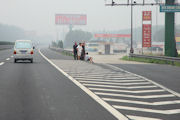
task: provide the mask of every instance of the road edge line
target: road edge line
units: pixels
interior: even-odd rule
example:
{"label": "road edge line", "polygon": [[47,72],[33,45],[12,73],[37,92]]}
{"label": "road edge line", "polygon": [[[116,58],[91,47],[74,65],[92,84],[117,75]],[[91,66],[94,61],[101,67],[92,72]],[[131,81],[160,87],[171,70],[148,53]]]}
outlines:
{"label": "road edge line", "polygon": [[178,97],[180,97],[180,93],[174,91],[162,85],[147,78],[137,74],[130,72],[116,66],[108,64],[103,64],[103,65],[113,68],[118,69],[124,72],[132,74],[146,80],[152,83],[165,90]]}
{"label": "road edge line", "polygon": [[108,111],[115,117],[119,120],[129,120],[128,118],[117,110],[106,102],[104,101],[99,97],[91,91],[76,80],[61,69],[57,66],[50,60],[44,55],[42,54],[40,50],[39,51],[40,55],[46,60],[54,67],[60,72],[63,74],[68,78],[76,85],[80,88],[87,94],[92,98],[103,107]]}

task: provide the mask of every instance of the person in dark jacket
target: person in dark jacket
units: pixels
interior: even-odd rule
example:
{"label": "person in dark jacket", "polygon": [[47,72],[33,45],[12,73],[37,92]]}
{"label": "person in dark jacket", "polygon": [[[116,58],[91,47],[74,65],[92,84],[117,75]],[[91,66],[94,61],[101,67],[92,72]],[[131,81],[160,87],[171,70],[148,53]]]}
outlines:
{"label": "person in dark jacket", "polygon": [[85,56],[85,43],[82,43],[82,51],[81,56],[81,60],[84,60]]}
{"label": "person in dark jacket", "polygon": [[77,46],[78,46],[76,42],[75,43],[73,46],[74,59],[75,60],[77,60]]}

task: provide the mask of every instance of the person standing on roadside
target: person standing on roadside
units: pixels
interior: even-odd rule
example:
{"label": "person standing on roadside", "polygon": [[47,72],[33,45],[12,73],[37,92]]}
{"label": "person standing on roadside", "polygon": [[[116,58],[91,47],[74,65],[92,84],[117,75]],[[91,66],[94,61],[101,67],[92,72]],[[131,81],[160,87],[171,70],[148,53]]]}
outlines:
{"label": "person standing on roadside", "polygon": [[85,56],[85,43],[82,43],[82,51],[81,56],[81,60],[84,60]]}
{"label": "person standing on roadside", "polygon": [[82,53],[82,44],[80,42],[78,46],[77,47],[77,51],[78,59],[79,61]]}
{"label": "person standing on roadside", "polygon": [[75,43],[73,46],[74,59],[75,60],[77,60],[77,46],[78,46],[76,42]]}

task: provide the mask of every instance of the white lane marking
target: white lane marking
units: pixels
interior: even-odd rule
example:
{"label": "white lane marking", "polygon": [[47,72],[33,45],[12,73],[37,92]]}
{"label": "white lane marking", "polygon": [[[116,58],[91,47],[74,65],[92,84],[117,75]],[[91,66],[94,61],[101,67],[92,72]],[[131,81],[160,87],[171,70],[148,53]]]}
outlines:
{"label": "white lane marking", "polygon": [[[102,74],[101,73],[98,75],[91,74],[91,75],[86,74],[88,75],[82,74],[84,75],[78,75],[78,77],[102,77],[111,78],[115,78],[120,77],[118,78],[130,77],[134,77],[138,78],[138,77],[130,75],[125,75],[121,74],[123,75],[119,75],[113,74],[115,75]],[[117,72],[117,74],[118,74],[118,73]],[[76,74],[75,73],[75,75],[76,75]]]}
{"label": "white lane marking", "polygon": [[79,80],[79,82],[84,83],[88,83],[101,84],[115,85],[142,85],[153,84],[149,82],[145,82],[131,83],[121,83],[115,82],[117,83],[113,82],[107,82],[109,81],[103,82],[90,81],[86,80]]}
{"label": "white lane marking", "polygon": [[153,85],[151,86],[129,86],[131,87],[127,86],[119,86],[107,85],[103,85],[89,84],[84,84],[82,85],[88,86],[101,87],[114,88],[118,88],[131,89],[140,89],[144,88],[142,89],[147,88],[155,88],[158,87]]}
{"label": "white lane marking", "polygon": [[131,72],[129,72],[118,67],[111,65],[107,64],[103,64],[112,68],[114,68],[118,70],[124,71],[124,72],[132,74],[146,80],[154,84],[155,85],[156,85],[161,88],[171,93],[172,94],[177,95],[175,96],[180,97],[180,93],[174,91],[164,86],[159,84],[159,83],[153,81],[144,77]]}
{"label": "white lane marking", "polygon": [[15,56],[10,56],[13,58]]}
{"label": "white lane marking", "polygon": [[126,115],[127,117],[133,120],[161,120],[163,119],[152,118],[148,117],[136,116],[130,115]]}
{"label": "white lane marking", "polygon": [[7,61],[11,59],[9,58],[6,59]]}
{"label": "white lane marking", "polygon": [[133,107],[123,106],[113,105],[114,108],[124,110],[130,110],[134,111],[147,112],[153,113],[166,114],[176,114],[180,113],[180,109],[165,110],[158,110],[143,108]]}
{"label": "white lane marking", "polygon": [[[133,78],[115,78],[117,79],[111,78],[99,78],[97,79],[110,80],[117,80],[126,81],[130,81],[131,79],[131,81],[135,80],[139,80],[141,79]],[[93,80],[95,80],[98,78],[91,78],[81,77],[83,78],[75,76],[72,75],[74,78],[79,79]],[[147,81],[145,80],[140,80],[143,81]]]}
{"label": "white lane marking", "polygon": [[[105,81],[112,82],[125,83],[131,83],[136,82],[134,83],[139,82],[144,82],[145,80],[133,80],[135,79],[129,80],[130,79],[126,80],[112,80],[102,79],[104,80],[100,79],[89,79],[85,78],[83,79],[78,79],[80,82],[80,80],[84,80],[87,81],[85,80],[90,81],[102,81],[107,82]],[[147,82],[148,81],[146,81],[146,82]]]}
{"label": "white lane marking", "polygon": [[68,78],[75,84],[79,87],[90,96],[97,102],[101,105],[113,115],[119,120],[128,120],[128,118],[122,114],[117,110],[115,109],[110,105],[104,101],[99,97],[92,92],[76,80],[70,76],[57,66],[50,60],[45,56],[42,54],[40,50],[39,51],[39,52],[44,59],[46,60],[60,72],[66,76]]}
{"label": "white lane marking", "polygon": [[128,103],[137,104],[146,105],[150,105],[154,106],[163,105],[178,104],[180,104],[180,100],[167,101],[153,102],[145,102],[141,101],[129,100],[115,99],[111,98],[101,98],[106,101],[113,102]]}
{"label": "white lane marking", "polygon": [[126,97],[133,98],[147,99],[154,98],[158,98],[171,97],[175,97],[175,95],[171,94],[157,95],[149,95],[143,96],[133,95],[121,94],[109,93],[97,92],[93,92],[98,95],[112,96]]}
{"label": "white lane marking", "polygon": [[4,63],[5,62],[1,62],[0,65],[3,65]]}
{"label": "white lane marking", "polygon": [[124,90],[114,89],[110,89],[96,88],[87,88],[91,90],[101,91],[105,91],[114,92],[118,92],[131,93],[148,93],[159,92],[163,92],[166,90],[162,89],[150,90],[137,90],[139,91],[135,90],[136,91],[132,90]]}

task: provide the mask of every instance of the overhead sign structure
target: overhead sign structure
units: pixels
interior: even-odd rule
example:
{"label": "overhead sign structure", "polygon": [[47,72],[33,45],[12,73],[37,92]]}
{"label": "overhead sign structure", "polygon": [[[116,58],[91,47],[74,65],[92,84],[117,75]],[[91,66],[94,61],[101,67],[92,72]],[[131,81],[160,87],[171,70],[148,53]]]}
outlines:
{"label": "overhead sign structure", "polygon": [[94,37],[97,38],[130,38],[131,36],[131,34],[95,34]]}
{"label": "overhead sign structure", "polygon": [[[152,12],[150,11],[143,11],[142,14],[142,47],[151,47],[151,42],[152,44],[151,40],[152,36],[151,38],[152,31],[151,26],[152,28]],[[148,21],[150,22],[146,22],[146,23],[145,25],[144,21]]]}
{"label": "overhead sign structure", "polygon": [[160,12],[180,12],[180,5],[161,5],[160,8]]}
{"label": "overhead sign structure", "polygon": [[56,14],[55,17],[55,24],[58,25],[86,25],[87,23],[87,16],[83,14]]}

